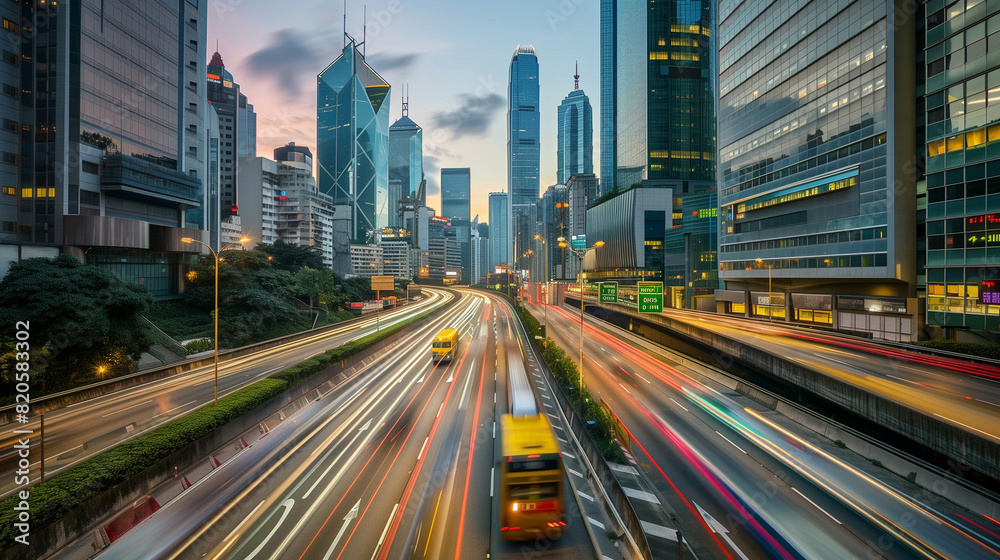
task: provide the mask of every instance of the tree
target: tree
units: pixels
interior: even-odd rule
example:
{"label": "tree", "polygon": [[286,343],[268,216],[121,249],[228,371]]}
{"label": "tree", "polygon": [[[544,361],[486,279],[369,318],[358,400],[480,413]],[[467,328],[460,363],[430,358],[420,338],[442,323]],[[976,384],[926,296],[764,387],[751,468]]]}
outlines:
{"label": "tree", "polygon": [[295,274],[294,279],[298,293],[308,298],[311,312],[316,302],[323,301],[325,306],[329,309],[339,303],[339,289],[336,283],[334,275],[329,271],[324,269],[315,269],[304,265]]}
{"label": "tree", "polygon": [[317,247],[311,246],[302,246],[286,243],[279,239],[273,245],[258,244],[255,250],[263,252],[267,256],[272,257],[274,263],[277,268],[293,273],[305,266],[316,269],[325,269],[321,253]]}
{"label": "tree", "polygon": [[[32,361],[33,380],[47,382],[47,389],[57,390],[132,371],[134,361],[153,344],[152,338],[141,318],[153,301],[145,286],[123,282],[110,272],[92,265],[85,265],[70,255],[62,254],[53,259],[43,258],[26,259],[12,265],[8,274],[0,282],[0,322],[12,326],[18,321],[29,321],[30,348],[50,347],[51,355],[46,364]],[[42,357],[32,353],[32,359]]]}

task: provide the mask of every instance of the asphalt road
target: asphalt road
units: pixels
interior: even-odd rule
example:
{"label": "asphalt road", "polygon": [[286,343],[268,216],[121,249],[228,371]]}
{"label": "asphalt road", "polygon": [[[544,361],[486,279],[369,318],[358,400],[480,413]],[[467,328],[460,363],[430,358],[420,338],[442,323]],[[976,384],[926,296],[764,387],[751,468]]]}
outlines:
{"label": "asphalt road", "polygon": [[[977,515],[973,520],[937,512],[908,497],[897,494],[779,425],[771,412],[762,413],[735,401],[738,396],[721,387],[706,387],[685,374],[679,366],[630,333],[596,320],[585,328],[585,379],[594,394],[604,398],[621,418],[634,437],[633,455],[680,518],[683,531],[701,558],[998,558],[998,525]],[[579,313],[549,305],[549,334],[576,359],[579,346]],[[707,512],[720,526],[715,525],[701,512]]]}
{"label": "asphalt road", "polygon": [[[509,543],[500,539],[498,517],[499,435],[494,424],[506,408],[506,354],[521,339],[505,304],[484,295],[464,291],[460,302],[416,328],[390,352],[371,363],[354,385],[312,403],[110,546],[98,558],[112,559],[139,558],[230,559],[523,558],[525,547],[539,558],[593,558],[593,550],[579,514],[571,518],[567,535],[534,551],[535,543]],[[430,358],[430,341],[437,332],[448,327],[460,329],[460,353],[453,363],[433,364]]]}

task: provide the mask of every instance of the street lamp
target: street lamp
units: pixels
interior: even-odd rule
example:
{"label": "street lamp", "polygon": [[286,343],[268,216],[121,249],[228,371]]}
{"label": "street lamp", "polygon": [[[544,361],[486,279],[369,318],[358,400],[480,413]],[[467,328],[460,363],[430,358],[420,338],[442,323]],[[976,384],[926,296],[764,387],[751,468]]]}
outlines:
{"label": "street lamp", "polygon": [[579,350],[581,407],[583,406],[582,401],[583,379],[584,366],[583,355],[584,307],[584,294],[582,286],[583,276],[583,261],[587,253],[590,251],[604,246],[604,241],[596,241],[591,247],[584,249],[574,249],[567,244],[565,237],[558,237],[559,247],[568,249],[579,257],[580,261],[579,283],[581,308],[580,306],[580,339]]}
{"label": "street lamp", "polygon": [[195,239],[188,237],[181,238],[181,242],[187,244],[196,243],[208,248],[213,255],[214,261],[214,277],[215,290],[214,313],[214,363],[215,385],[215,404],[218,405],[218,327],[219,323],[218,290],[219,253],[234,246],[245,244],[250,241],[250,238],[244,236],[236,242],[228,243],[222,246],[217,253],[210,245]]}
{"label": "street lamp", "polygon": [[[768,275],[768,316],[769,322],[773,322],[772,315],[772,289],[771,270],[774,265],[767,265]],[[759,258],[755,261],[758,266],[764,266],[764,261]]]}
{"label": "street lamp", "polygon": [[544,263],[545,269],[544,279],[543,306],[544,320],[542,330],[542,336],[545,337],[547,333],[547,301],[549,278],[549,267],[547,242],[539,234],[535,234],[534,239],[543,242],[545,255]]}

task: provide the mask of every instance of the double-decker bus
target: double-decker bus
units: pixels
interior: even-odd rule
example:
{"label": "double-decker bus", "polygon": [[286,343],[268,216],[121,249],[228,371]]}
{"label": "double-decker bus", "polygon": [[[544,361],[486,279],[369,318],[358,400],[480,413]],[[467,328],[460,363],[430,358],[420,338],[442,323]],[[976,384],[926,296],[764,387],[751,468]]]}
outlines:
{"label": "double-decker bus", "polygon": [[557,538],[565,533],[564,470],[561,454],[557,440],[545,414],[540,413],[519,352],[510,351],[508,355],[508,389],[510,412],[502,416],[501,421],[500,510],[501,535],[506,540],[528,540],[540,537]]}
{"label": "double-decker bus", "polygon": [[432,343],[432,361],[438,362],[444,359],[452,361],[457,354],[459,342],[458,330],[454,329],[445,329],[435,336]]}

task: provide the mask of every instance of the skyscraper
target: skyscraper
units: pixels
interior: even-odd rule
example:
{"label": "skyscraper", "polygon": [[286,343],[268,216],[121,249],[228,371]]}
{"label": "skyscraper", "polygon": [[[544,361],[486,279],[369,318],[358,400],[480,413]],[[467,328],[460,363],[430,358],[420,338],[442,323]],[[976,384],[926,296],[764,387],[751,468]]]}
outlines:
{"label": "skyscraper", "polygon": [[256,157],[256,116],[253,112],[253,107],[230,72],[225,69],[224,62],[219,52],[215,52],[208,63],[206,76],[208,99],[218,114],[220,123],[219,169],[220,179],[221,214],[223,218],[238,214],[238,159],[242,157]]}
{"label": "skyscraper", "polygon": [[[372,234],[388,225],[387,191],[388,187],[388,142],[391,87],[367,62],[353,39],[349,38],[340,56],[317,76],[317,150],[319,191],[332,195],[335,205],[345,205],[351,208],[351,241],[355,243],[374,242]],[[339,251],[334,264],[335,273],[349,273]],[[334,239],[337,246],[344,241]]]}
{"label": "skyscraper", "polygon": [[[389,157],[388,180],[389,189],[388,206],[388,223],[390,227],[404,227],[399,210],[399,199],[412,199],[417,195],[420,183],[423,178],[422,155],[422,128],[408,117],[408,101],[404,99],[401,118],[389,127]],[[427,201],[420,201],[421,206]]]}
{"label": "skyscraper", "polygon": [[189,236],[209,242],[205,214],[199,211],[206,200],[208,103],[204,82],[207,5],[187,2],[143,4],[121,0],[98,2],[24,2],[6,6],[4,26],[15,54],[3,76],[7,100],[1,103],[5,126],[0,174],[5,181],[0,199],[0,274],[5,274],[10,263],[21,258],[54,256],[61,251],[110,271],[126,281],[144,284],[156,298],[177,296],[184,268],[197,248],[177,247],[176,239]]}
{"label": "skyscraper", "polygon": [[490,246],[489,255],[489,269],[486,273],[492,273],[495,268],[500,265],[507,265],[510,261],[509,257],[511,244],[509,234],[509,203],[507,193],[501,192],[489,193],[489,221],[490,229],[489,242]]}
{"label": "skyscraper", "polygon": [[616,35],[616,22],[617,0],[601,0],[601,16],[600,62],[601,66],[600,85],[600,144],[601,148],[600,161],[600,187],[601,195],[614,188],[617,150],[616,117],[616,54],[617,50]]}
{"label": "skyscraper", "polygon": [[[532,219],[521,223],[530,224],[529,231],[522,232],[518,235],[511,238],[529,238],[535,220],[534,216],[539,193],[540,136],[539,89],[539,70],[537,58],[533,46],[520,45],[515,49],[510,63],[508,97],[508,165],[509,223],[514,224],[516,214],[530,214]],[[519,249],[514,247],[515,254]]]}
{"label": "skyscraper", "polygon": [[[720,12],[719,57],[719,246],[720,276],[727,288],[715,292],[719,309],[728,313],[871,332],[876,338],[911,340],[916,334],[916,184],[915,25],[912,16],[897,18],[897,1],[883,1],[836,5],[814,1],[795,13],[781,11],[755,17],[760,5],[727,6]],[[762,36],[756,44],[744,42],[743,37]]]}
{"label": "skyscraper", "polygon": [[568,94],[561,103],[557,112],[557,143],[558,147],[557,168],[557,183],[564,184],[573,174],[593,174],[593,126],[592,111],[589,99],[579,87],[579,76],[577,72],[574,76],[574,90]]}
{"label": "skyscraper", "polygon": [[926,65],[917,76],[917,84],[924,83],[924,96],[918,99],[918,113],[926,123],[926,145],[917,144],[926,160],[926,220],[916,228],[925,231],[924,251],[918,251],[918,281],[926,271],[926,333],[933,337],[956,338],[956,331],[967,329],[976,335],[996,341],[1000,325],[1000,281],[1000,217],[997,196],[1000,191],[1000,50],[1000,7],[996,2],[947,4],[928,2],[924,4],[925,40],[918,41]]}
{"label": "skyscraper", "polygon": [[470,206],[471,172],[470,168],[441,168],[441,176],[442,216],[451,220],[451,226],[454,231],[461,258],[461,282],[470,283],[472,271],[470,217],[471,210]]}

